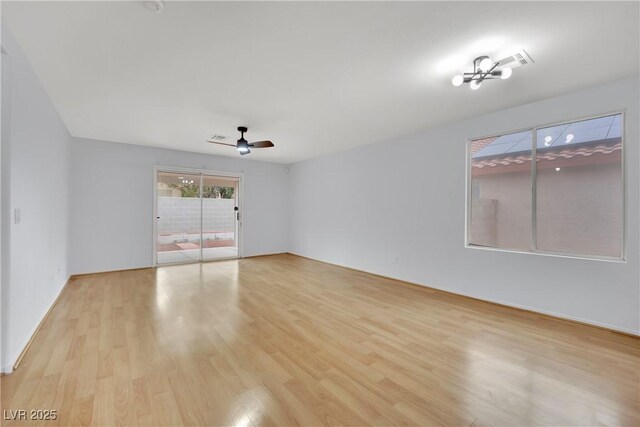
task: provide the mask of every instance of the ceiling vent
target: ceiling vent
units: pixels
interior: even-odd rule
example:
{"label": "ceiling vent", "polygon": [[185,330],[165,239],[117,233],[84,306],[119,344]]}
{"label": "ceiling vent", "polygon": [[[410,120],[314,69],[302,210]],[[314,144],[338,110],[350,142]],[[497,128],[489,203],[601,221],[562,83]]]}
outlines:
{"label": "ceiling vent", "polygon": [[535,62],[531,57],[524,49],[520,49],[509,56],[498,61],[499,63],[499,67],[507,66],[511,68],[515,68],[526,65],[531,64]]}
{"label": "ceiling vent", "polygon": [[230,140],[231,138],[227,136],[219,135],[216,134],[216,135],[211,136],[209,140],[211,141],[224,142]]}
{"label": "ceiling vent", "polygon": [[158,13],[162,12],[163,8],[164,8],[164,4],[162,0],[154,0],[150,1],[145,1],[143,2],[146,8],[151,11],[154,12]]}

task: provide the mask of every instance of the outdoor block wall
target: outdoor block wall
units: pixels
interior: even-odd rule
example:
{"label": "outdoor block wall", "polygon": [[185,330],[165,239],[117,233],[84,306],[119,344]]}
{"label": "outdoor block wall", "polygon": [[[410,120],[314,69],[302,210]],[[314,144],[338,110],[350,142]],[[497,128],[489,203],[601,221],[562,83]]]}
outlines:
{"label": "outdoor block wall", "polygon": [[[539,249],[584,255],[613,256],[619,252],[622,244],[622,217],[623,203],[620,178],[621,172],[619,163],[564,167],[558,172],[552,168],[537,170],[537,243]],[[528,171],[512,173],[488,175],[475,177],[481,199],[473,202],[472,207],[483,214],[474,216],[474,223],[471,228],[471,243],[509,249],[529,250],[531,246],[531,175]],[[491,210],[485,207],[492,201]]]}
{"label": "outdoor block wall", "polygon": [[[200,221],[201,199],[188,197],[158,197],[158,233],[167,234],[200,233]],[[235,215],[234,208],[236,203],[234,199],[223,199],[203,198],[202,203],[203,216],[202,221],[203,232],[233,232],[235,228]]]}

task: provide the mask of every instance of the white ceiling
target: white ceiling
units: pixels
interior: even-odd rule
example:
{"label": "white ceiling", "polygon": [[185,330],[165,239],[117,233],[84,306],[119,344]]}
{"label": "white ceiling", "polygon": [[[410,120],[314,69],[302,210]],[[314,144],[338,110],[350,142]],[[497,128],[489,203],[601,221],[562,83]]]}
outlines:
{"label": "white ceiling", "polygon": [[[639,73],[639,2],[231,2],[166,2],[163,13],[152,13],[139,2],[2,2],[2,17],[23,48],[70,132],[75,136],[237,157],[234,148],[209,145],[204,140],[217,133],[237,138],[236,126],[249,126],[248,140],[271,139],[277,147],[253,152],[248,158],[288,163],[412,133],[431,126],[553,96]],[[519,47],[528,50],[536,64],[514,70],[511,80],[486,82],[478,92],[450,85],[451,76],[466,69],[474,57],[483,54],[497,56]]]}

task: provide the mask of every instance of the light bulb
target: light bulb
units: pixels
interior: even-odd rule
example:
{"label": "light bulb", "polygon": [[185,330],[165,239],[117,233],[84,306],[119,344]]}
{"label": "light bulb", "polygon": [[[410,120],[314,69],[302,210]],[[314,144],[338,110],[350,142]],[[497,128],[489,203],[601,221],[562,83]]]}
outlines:
{"label": "light bulb", "polygon": [[493,64],[492,60],[488,57],[482,59],[479,64],[480,69],[484,71],[488,71],[493,65]]}
{"label": "light bulb", "polygon": [[464,79],[462,75],[457,75],[453,77],[451,81],[453,85],[457,87],[463,84]]}
{"label": "light bulb", "polygon": [[574,135],[570,133],[571,134],[567,134],[565,143],[569,143],[574,139]]}
{"label": "light bulb", "polygon": [[501,75],[501,79],[508,79],[512,74],[512,69],[509,67],[505,67],[500,71],[502,71]]}
{"label": "light bulb", "polygon": [[481,82],[479,82],[476,80],[472,80],[470,83],[470,87],[472,90],[476,90],[480,88],[481,84]]}
{"label": "light bulb", "polygon": [[556,172],[557,170],[557,172],[561,170],[561,168],[560,167],[556,167],[555,170]]}
{"label": "light bulb", "polygon": [[550,136],[546,136],[544,139],[544,145],[548,147],[549,145],[550,147],[553,138]]}

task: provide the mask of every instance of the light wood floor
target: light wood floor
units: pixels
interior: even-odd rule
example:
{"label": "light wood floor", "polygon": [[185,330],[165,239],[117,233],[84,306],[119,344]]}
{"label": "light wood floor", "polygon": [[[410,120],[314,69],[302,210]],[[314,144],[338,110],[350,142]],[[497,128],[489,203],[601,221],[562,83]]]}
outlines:
{"label": "light wood floor", "polygon": [[98,275],[80,278],[70,283],[15,373],[2,378],[2,409],[57,409],[58,420],[34,425],[304,425],[503,425],[639,425],[640,339],[439,292],[288,255]]}

